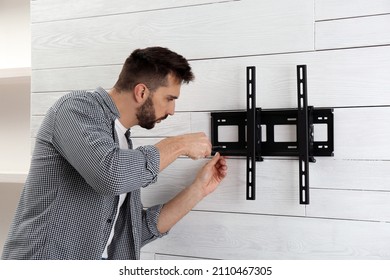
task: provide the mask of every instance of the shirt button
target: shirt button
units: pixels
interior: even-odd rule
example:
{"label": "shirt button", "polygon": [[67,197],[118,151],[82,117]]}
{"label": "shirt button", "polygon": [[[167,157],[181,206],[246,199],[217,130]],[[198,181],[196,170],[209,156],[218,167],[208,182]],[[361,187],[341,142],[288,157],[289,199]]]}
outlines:
{"label": "shirt button", "polygon": [[108,219],[107,222],[107,223],[111,223],[112,221],[112,219]]}

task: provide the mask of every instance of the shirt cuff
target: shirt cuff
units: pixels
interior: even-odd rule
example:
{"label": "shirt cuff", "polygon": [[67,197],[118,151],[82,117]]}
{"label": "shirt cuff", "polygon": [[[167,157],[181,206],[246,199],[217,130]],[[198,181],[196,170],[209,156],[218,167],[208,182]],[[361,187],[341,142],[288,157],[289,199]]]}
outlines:
{"label": "shirt cuff", "polygon": [[163,204],[159,204],[161,205],[156,205],[151,207],[147,209],[146,220],[148,227],[150,231],[156,238],[160,238],[168,234],[169,231],[165,233],[160,233],[158,230],[157,226],[158,220]]}
{"label": "shirt cuff", "polygon": [[[160,166],[160,155],[159,151],[155,146],[151,145],[146,145],[148,146],[143,146],[139,147],[136,149],[144,154],[146,162],[146,169],[150,172],[152,176],[152,181],[151,179],[150,183],[155,183],[157,180],[157,175],[159,174]],[[143,187],[145,187],[150,184],[148,184]]]}

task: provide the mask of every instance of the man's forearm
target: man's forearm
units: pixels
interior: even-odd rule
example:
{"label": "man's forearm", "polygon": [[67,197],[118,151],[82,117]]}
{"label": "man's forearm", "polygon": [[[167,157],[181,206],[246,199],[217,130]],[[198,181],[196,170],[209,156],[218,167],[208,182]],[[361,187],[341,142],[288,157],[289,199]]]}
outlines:
{"label": "man's forearm", "polygon": [[[225,158],[218,153],[217,152],[209,162],[208,162],[201,168],[192,184],[183,190],[163,206],[160,212],[157,224],[157,227],[160,233],[165,233],[168,231],[181,219],[198,203],[207,195],[213,192],[226,175],[227,167]],[[205,152],[200,152],[200,155],[205,155]],[[206,153],[209,153],[209,149],[206,149]]]}
{"label": "man's forearm", "polygon": [[184,154],[184,146],[181,139],[178,137],[172,137],[164,139],[156,144],[155,143],[155,147],[159,150],[160,154],[160,172],[166,168],[168,166],[180,156]]}
{"label": "man's forearm", "polygon": [[171,200],[165,204],[161,210],[160,215],[158,221],[157,227],[160,233],[165,233],[168,231],[194,207],[197,203],[203,199],[203,196],[200,190],[200,188],[195,185],[195,183],[190,186],[184,189]]}

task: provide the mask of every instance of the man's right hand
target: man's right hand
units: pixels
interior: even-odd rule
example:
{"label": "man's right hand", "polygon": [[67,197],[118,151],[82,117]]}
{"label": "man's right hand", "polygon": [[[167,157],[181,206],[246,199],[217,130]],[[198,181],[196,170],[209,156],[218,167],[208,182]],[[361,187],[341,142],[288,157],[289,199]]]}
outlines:
{"label": "man's right hand", "polygon": [[207,157],[211,154],[212,147],[211,143],[206,134],[202,132],[198,132],[171,137],[166,138],[155,144],[160,153],[160,172],[164,169],[175,160],[180,156],[187,156],[194,160]]}
{"label": "man's right hand", "polygon": [[179,136],[184,145],[184,155],[185,155],[194,160],[207,157],[211,155],[211,151],[212,147],[210,140],[208,138],[205,133],[201,132],[197,133],[195,133],[187,134]]}

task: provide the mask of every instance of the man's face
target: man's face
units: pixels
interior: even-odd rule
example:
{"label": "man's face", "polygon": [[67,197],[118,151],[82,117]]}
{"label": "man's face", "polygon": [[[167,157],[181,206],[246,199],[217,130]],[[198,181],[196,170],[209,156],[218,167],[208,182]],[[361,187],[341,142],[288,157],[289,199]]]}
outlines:
{"label": "man's face", "polygon": [[149,95],[146,101],[139,107],[137,112],[138,124],[142,127],[146,129],[150,129],[154,128],[155,124],[160,122],[165,119],[170,115],[173,115],[175,110],[175,100],[179,98],[180,92],[180,85],[174,77],[168,74],[168,81],[167,86],[160,87],[153,93],[148,92]]}

